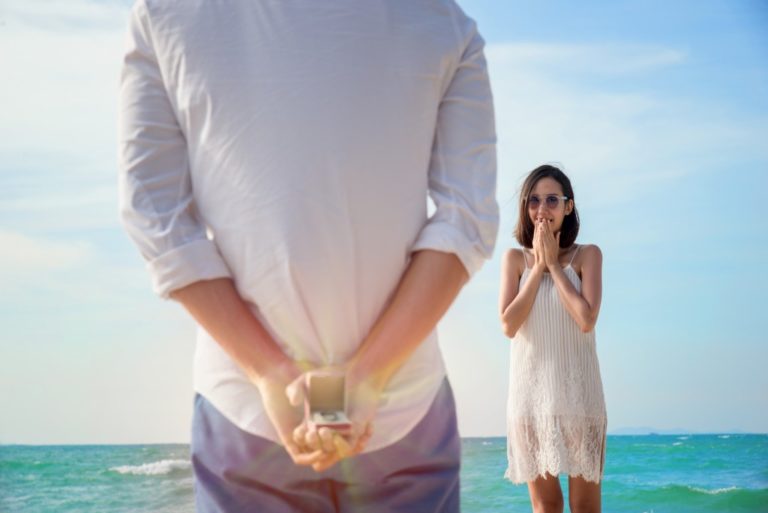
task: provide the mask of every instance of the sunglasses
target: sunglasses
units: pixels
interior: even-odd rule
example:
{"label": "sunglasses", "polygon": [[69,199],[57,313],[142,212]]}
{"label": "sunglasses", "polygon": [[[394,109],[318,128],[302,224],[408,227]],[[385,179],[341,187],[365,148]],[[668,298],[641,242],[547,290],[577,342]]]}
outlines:
{"label": "sunglasses", "polygon": [[526,204],[527,203],[529,209],[538,209],[543,201],[547,208],[552,209],[557,209],[559,206],[561,201],[565,201],[569,198],[566,196],[548,195],[542,199],[536,195],[532,195],[528,197]]}

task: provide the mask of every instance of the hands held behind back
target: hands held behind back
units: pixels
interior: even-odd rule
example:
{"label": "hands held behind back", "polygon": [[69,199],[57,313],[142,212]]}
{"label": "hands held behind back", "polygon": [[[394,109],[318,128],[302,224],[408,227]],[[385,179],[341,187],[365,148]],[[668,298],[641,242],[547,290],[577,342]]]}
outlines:
{"label": "hands held behind back", "polygon": [[552,232],[548,221],[543,219],[536,219],[533,241],[533,248],[535,260],[535,265],[541,268],[545,267],[551,269],[555,266],[559,266],[560,231],[555,236]]}
{"label": "hands held behind back", "polygon": [[[380,400],[381,391],[375,389],[363,381],[354,380],[340,366],[314,370],[342,374],[346,374],[346,393],[351,429],[347,432],[342,433],[329,427],[316,427],[303,418],[293,430],[291,438],[291,447],[286,443],[286,449],[298,465],[311,465],[315,471],[321,472],[331,467],[343,459],[359,454],[365,447],[372,434],[372,421]],[[295,407],[303,408],[306,391],[307,376],[314,371],[310,371],[302,374],[285,388],[286,394],[291,404]]]}
{"label": "hands held behind back", "polygon": [[290,402],[286,392],[287,388],[298,379],[303,378],[302,369],[306,367],[293,362],[289,364],[276,368],[267,376],[262,377],[255,384],[259,390],[265,410],[283,445],[294,463],[298,465],[313,465],[324,456],[323,450],[308,451],[296,444],[293,439],[293,431],[295,427],[303,422],[303,410],[295,406]]}

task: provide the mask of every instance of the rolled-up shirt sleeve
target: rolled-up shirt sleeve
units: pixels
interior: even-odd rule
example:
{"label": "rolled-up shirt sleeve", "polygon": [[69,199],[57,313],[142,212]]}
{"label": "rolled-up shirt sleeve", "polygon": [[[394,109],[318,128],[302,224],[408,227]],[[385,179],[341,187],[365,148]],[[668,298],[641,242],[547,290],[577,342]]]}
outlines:
{"label": "rolled-up shirt sleeve", "polygon": [[230,272],[214,242],[207,237],[206,228],[196,214],[189,165],[187,145],[169,99],[152,42],[150,22],[146,6],[142,1],[137,1],[132,9],[125,41],[125,52],[120,80],[118,117],[120,218],[126,230],[146,261],[155,292],[166,299],[172,291],[198,281],[230,276]]}
{"label": "rolled-up shirt sleeve", "polygon": [[412,251],[429,249],[456,254],[471,277],[492,254],[498,230],[499,216],[496,198],[496,138],[492,96],[484,52],[484,41],[476,29],[474,22],[470,22],[469,34],[464,41],[464,51],[440,103],[430,164],[428,182],[429,194],[437,208],[417,238]]}

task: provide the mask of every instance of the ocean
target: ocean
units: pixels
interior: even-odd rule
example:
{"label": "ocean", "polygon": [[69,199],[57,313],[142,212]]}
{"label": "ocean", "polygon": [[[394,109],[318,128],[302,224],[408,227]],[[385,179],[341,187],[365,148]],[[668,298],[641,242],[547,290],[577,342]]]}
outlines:
{"label": "ocean", "polygon": [[[0,446],[0,513],[43,513],[132,512],[185,513],[194,511],[193,481],[188,444],[164,445]],[[609,436],[603,490],[603,511],[607,513],[711,513],[768,512],[768,435],[677,435]],[[463,513],[524,512],[531,510],[526,485],[515,486],[503,479],[506,462],[505,438],[469,438],[463,440],[462,487],[462,509]],[[567,501],[567,477],[561,477],[561,481]]]}

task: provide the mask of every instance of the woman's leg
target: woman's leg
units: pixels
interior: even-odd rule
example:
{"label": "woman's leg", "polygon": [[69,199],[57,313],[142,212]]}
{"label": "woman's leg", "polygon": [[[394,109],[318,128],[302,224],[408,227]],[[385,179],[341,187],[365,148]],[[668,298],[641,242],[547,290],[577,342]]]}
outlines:
{"label": "woman's leg", "polygon": [[580,477],[569,477],[569,504],[571,513],[600,513],[601,509],[601,484],[587,481]]}
{"label": "woman's leg", "polygon": [[539,477],[535,480],[528,483],[529,492],[534,513],[562,513],[564,509],[564,502],[562,492],[558,478],[547,473],[545,477]]}

